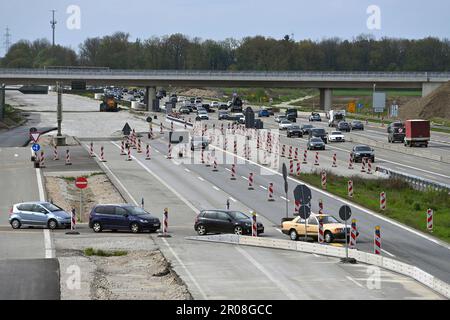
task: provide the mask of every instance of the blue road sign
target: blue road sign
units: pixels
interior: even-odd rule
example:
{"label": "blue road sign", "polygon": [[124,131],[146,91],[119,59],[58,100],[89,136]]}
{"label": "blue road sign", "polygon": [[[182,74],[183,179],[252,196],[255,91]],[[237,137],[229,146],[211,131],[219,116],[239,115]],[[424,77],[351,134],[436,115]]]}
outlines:
{"label": "blue road sign", "polygon": [[361,109],[365,106],[361,103],[358,103],[357,108],[359,109]]}
{"label": "blue road sign", "polygon": [[32,149],[34,152],[38,152],[41,148],[39,144],[33,144]]}

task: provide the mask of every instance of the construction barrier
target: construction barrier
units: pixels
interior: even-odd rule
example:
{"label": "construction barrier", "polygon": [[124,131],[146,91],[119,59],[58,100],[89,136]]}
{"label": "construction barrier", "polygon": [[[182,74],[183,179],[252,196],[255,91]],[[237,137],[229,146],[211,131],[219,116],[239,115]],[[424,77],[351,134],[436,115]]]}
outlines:
{"label": "construction barrier", "polygon": [[299,176],[301,175],[301,165],[299,161],[298,160],[297,165],[296,175]]}
{"label": "construction barrier", "polygon": [[289,152],[288,159],[292,159],[292,146],[289,146]]}
{"label": "construction barrier", "polygon": [[304,151],[303,164],[307,164],[307,150]]}
{"label": "construction barrier", "polygon": [[94,148],[93,142],[90,143],[90,147],[89,154],[90,152],[90,157],[95,157]]}
{"label": "construction barrier", "polygon": [[299,152],[298,148],[295,148],[294,156],[294,160],[297,161],[298,161],[298,152]]}
{"label": "construction barrier", "polygon": [[377,255],[381,255],[381,228],[380,226],[376,226],[375,228],[374,239],[374,254]]}
{"label": "construction barrier", "polygon": [[363,158],[362,161],[362,165],[361,172],[364,173],[366,172],[365,168],[365,164],[366,158]]}
{"label": "construction barrier", "polygon": [[215,157],[214,156],[213,165],[213,170],[211,171],[215,172],[218,172],[217,161]]}
{"label": "construction barrier", "polygon": [[271,201],[275,201],[273,194],[274,193],[273,184],[274,183],[269,183],[268,192],[268,201],[273,202]]}
{"label": "construction barrier", "polygon": [[319,204],[318,202],[319,208],[319,215],[323,215],[324,213],[323,208],[324,210],[323,201],[322,199],[319,199]]}
{"label": "construction barrier", "polygon": [[106,162],[105,158],[104,157],[104,148],[105,147],[101,146],[100,155],[100,162]]}
{"label": "construction barrier", "polygon": [[45,156],[43,151],[41,151],[39,162],[39,167],[41,168],[45,168]]}
{"label": "construction barrier", "polygon": [[168,208],[165,208],[163,214],[162,232],[158,237],[167,237],[167,238],[171,237],[168,233],[169,215]]}
{"label": "construction barrier", "polygon": [[70,152],[67,148],[66,153],[66,158],[65,165],[72,165],[70,156]]}
{"label": "construction barrier", "polygon": [[380,195],[380,208],[381,210],[385,210],[386,208],[386,194],[385,192],[381,192]]}
{"label": "construction barrier", "polygon": [[351,155],[350,155],[348,168],[349,170],[353,170],[354,169],[353,164],[353,160]]}
{"label": "construction barrier", "polygon": [[148,143],[146,146],[146,160],[151,160],[151,153],[150,146]]}
{"label": "construction barrier", "polygon": [[282,148],[282,152],[281,157],[284,158],[285,156],[285,151],[286,147],[283,143]]}
{"label": "construction barrier", "polygon": [[434,213],[432,209],[428,209],[427,212],[427,230],[432,232],[433,230],[433,213]]}
{"label": "construction barrier", "polygon": [[137,152],[138,154],[142,153],[141,143],[141,139],[140,138],[136,141],[138,141],[137,144]]}
{"label": "construction barrier", "polygon": [[232,164],[231,171],[231,180],[236,180],[236,165],[234,164]]}
{"label": "construction barrier", "polygon": [[319,154],[320,153],[316,152],[315,159],[315,163],[314,164],[315,166],[319,166],[320,165],[319,162]]}
{"label": "construction barrier", "polygon": [[333,155],[332,161],[333,159],[332,167],[336,168],[337,166],[337,155],[335,152]]}
{"label": "construction barrier", "polygon": [[327,175],[326,171],[322,171],[321,176],[321,181],[322,189],[325,190],[327,189]]}
{"label": "construction barrier", "polygon": [[292,160],[290,160],[290,164],[289,166],[290,170],[290,174],[293,175],[294,175],[294,161]]}
{"label": "construction barrier", "polygon": [[323,244],[325,242],[324,239],[324,233],[323,222],[322,217],[319,217],[318,222],[319,226],[318,227],[318,240],[319,244]]}
{"label": "construction barrier", "polygon": [[253,212],[252,215],[252,237],[258,237],[257,228],[257,216],[256,212]]}
{"label": "construction barrier", "polygon": [[353,190],[353,182],[354,181],[350,180],[348,182],[348,196],[351,198],[353,198],[354,193]]}
{"label": "construction barrier", "polygon": [[53,161],[58,161],[59,159],[58,149],[56,145],[55,145],[53,149],[53,155],[54,153]]}
{"label": "construction barrier", "polygon": [[253,173],[251,173],[249,174],[248,183],[248,190],[254,190],[253,183],[254,185],[254,177]]}
{"label": "construction barrier", "polygon": [[172,144],[170,143],[169,142],[168,149],[167,159],[172,159]]}
{"label": "construction barrier", "polygon": [[297,200],[295,200],[294,212],[294,216],[298,216],[300,214],[300,210],[301,202]]}
{"label": "construction barrier", "polygon": [[349,248],[354,249],[356,248],[357,229],[356,225],[356,221],[354,218],[351,222],[351,228],[350,237]]}
{"label": "construction barrier", "polygon": [[132,161],[131,153],[131,149],[130,146],[128,146],[127,151],[127,159],[125,160],[129,161]]}
{"label": "construction barrier", "polygon": [[368,159],[368,163],[367,174],[372,174],[372,163],[371,159]]}
{"label": "construction barrier", "polygon": [[121,145],[121,150],[120,155],[126,155],[125,148],[125,144],[124,140],[122,140]]}

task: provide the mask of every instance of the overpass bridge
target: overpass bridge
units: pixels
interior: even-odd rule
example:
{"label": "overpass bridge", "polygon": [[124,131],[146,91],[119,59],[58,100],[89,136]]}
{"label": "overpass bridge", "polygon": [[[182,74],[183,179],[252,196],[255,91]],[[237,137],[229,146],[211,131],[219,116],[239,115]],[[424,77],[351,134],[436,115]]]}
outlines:
{"label": "overpass bridge", "polygon": [[424,97],[446,82],[450,81],[450,72],[313,72],[290,72],[226,71],[156,70],[120,70],[59,68],[57,69],[0,69],[0,83],[12,85],[23,84],[46,85],[53,85],[57,82],[67,85],[80,82],[90,85],[134,86],[147,88],[148,105],[152,105],[156,98],[156,86],[193,87],[254,87],[277,88],[315,88],[320,89],[321,105],[324,110],[330,110],[332,101],[332,90],[346,88],[373,88],[375,85],[377,89],[421,89]]}

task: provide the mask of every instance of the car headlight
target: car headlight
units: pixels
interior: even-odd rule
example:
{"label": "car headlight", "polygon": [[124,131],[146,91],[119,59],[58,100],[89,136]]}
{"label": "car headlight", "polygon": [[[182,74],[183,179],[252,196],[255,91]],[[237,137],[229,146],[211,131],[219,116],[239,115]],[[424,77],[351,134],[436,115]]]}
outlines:
{"label": "car headlight", "polygon": [[355,153],[356,156],[360,156],[362,154],[358,153]]}
{"label": "car headlight", "polygon": [[148,223],[148,221],[143,219],[138,220],[142,223]]}
{"label": "car headlight", "polygon": [[343,232],[343,229],[341,228],[337,228],[333,231],[335,231],[335,233],[339,233]]}

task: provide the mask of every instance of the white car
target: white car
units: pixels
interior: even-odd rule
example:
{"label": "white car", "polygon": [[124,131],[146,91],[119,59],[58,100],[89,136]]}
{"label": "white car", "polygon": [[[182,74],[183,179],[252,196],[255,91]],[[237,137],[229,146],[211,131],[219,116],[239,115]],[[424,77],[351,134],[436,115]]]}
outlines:
{"label": "white car", "polygon": [[197,115],[197,120],[209,120],[209,117],[206,111],[200,110]]}
{"label": "white car", "polygon": [[328,142],[345,142],[345,136],[341,133],[343,132],[338,131],[334,131],[330,133],[329,133],[327,138]]}
{"label": "white car", "polygon": [[278,115],[274,117],[275,122],[279,123],[283,120],[286,120],[286,116],[284,115]]}
{"label": "white car", "polygon": [[279,124],[279,130],[288,130],[286,129],[292,125],[294,124],[290,121],[286,120],[282,120]]}
{"label": "white car", "polygon": [[218,108],[220,104],[218,104],[220,103],[215,101],[213,102],[212,102],[210,106],[214,108]]}

